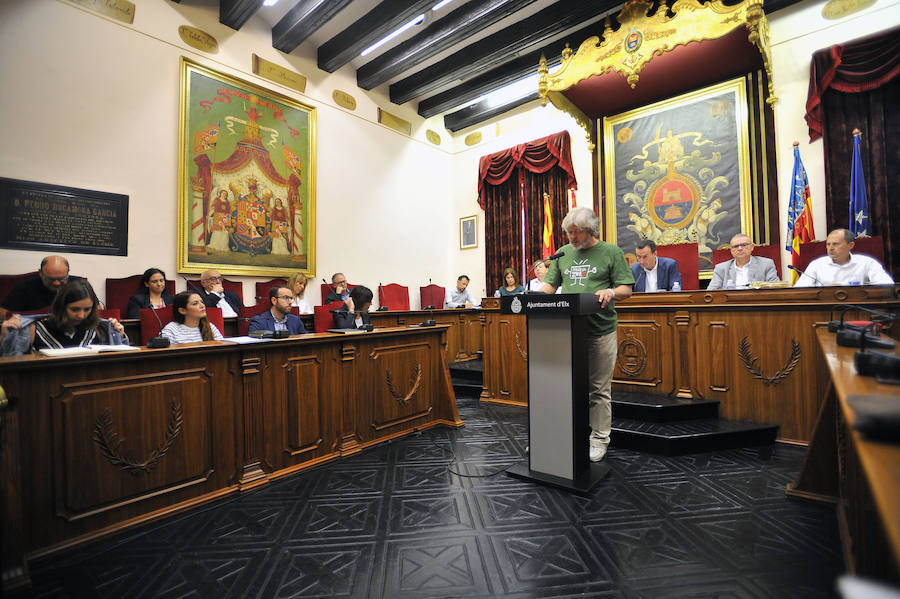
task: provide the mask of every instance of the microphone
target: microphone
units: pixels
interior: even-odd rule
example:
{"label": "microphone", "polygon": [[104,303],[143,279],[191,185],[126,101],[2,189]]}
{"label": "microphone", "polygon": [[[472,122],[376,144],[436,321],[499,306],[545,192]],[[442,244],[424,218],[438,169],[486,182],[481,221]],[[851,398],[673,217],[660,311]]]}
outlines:
{"label": "microphone", "polygon": [[[383,295],[382,287],[382,283],[380,281],[378,286],[379,298],[379,302],[381,302]],[[386,311],[388,310],[388,306],[384,305],[380,305],[378,309],[375,311]]]}
{"label": "microphone", "polygon": [[545,260],[553,260],[561,257],[564,255],[564,251],[560,250],[549,257]]}
{"label": "microphone", "polygon": [[151,311],[159,324],[160,334],[148,340],[146,347],[149,348],[165,348],[170,346],[170,339],[161,335],[161,331],[163,327],[161,320],[156,312],[156,309],[151,306]]}
{"label": "microphone", "polygon": [[788,269],[799,273],[808,277],[820,286],[824,286],[815,276],[809,275],[802,270],[793,266],[794,265],[788,265]]}
{"label": "microphone", "polygon": [[182,275],[181,275],[184,280],[189,288],[198,293],[203,297],[205,290],[198,289],[190,280],[188,280],[186,276]]}
{"label": "microphone", "polygon": [[[643,267],[639,267],[640,272],[638,278],[635,283],[635,287],[637,287],[638,282],[640,281],[642,277],[646,278],[646,272]],[[646,288],[645,286],[645,290],[646,292]]]}
{"label": "microphone", "polygon": [[334,285],[329,283],[323,278],[322,277],[322,282],[332,290],[330,291],[334,291]]}
{"label": "microphone", "polygon": [[[875,377],[881,382],[896,384],[900,379],[900,356],[881,352],[866,352],[866,344],[871,342],[873,338],[867,336],[865,329],[861,336],[859,344],[860,350],[854,354],[854,365],[858,375]],[[876,323],[871,323],[873,328]]]}

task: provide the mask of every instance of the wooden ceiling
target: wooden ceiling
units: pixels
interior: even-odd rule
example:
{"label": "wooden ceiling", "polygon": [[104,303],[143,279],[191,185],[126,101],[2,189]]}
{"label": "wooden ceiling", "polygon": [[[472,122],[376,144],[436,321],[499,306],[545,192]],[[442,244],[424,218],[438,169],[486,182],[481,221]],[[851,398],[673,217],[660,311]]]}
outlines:
{"label": "wooden ceiling", "polygon": [[[600,20],[608,14],[618,12],[623,3],[619,0],[454,0],[437,10],[431,10],[440,0],[280,0],[276,6],[262,8],[263,0],[219,0],[220,22],[238,31],[255,14],[271,26],[273,47],[289,55],[302,44],[313,44],[319,68],[330,73],[348,65],[356,70],[357,86],[368,91],[386,85],[385,94],[396,104],[412,103],[422,118],[443,115],[445,127],[454,132],[488,120],[538,97],[536,82],[533,92],[502,100],[480,99],[486,94],[537,72],[539,57],[545,55],[552,68],[559,64],[566,42],[575,50],[585,38],[602,33]],[[419,15],[425,15],[424,21],[362,58],[362,51]],[[765,1],[766,14],[791,5],[799,0]]]}

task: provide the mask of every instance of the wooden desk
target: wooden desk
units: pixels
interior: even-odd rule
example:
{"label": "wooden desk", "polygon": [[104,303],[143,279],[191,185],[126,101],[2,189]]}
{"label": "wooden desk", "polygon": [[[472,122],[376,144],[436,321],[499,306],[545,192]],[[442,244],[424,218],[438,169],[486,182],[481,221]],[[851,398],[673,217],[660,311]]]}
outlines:
{"label": "wooden desk", "polygon": [[211,342],[162,349],[61,358],[34,356],[0,359],[0,385],[12,402],[2,414],[4,421],[0,443],[0,478],[3,482],[3,583],[10,586],[27,581],[26,559],[46,554],[227,495],[245,491],[321,463],[351,455],[386,440],[438,425],[461,427],[445,355],[448,326],[422,328],[394,328],[363,334],[314,334],[247,345]]}
{"label": "wooden desk", "polygon": [[[896,309],[900,304],[897,285],[856,287],[796,288],[761,290],[733,290],[635,294],[630,299],[618,302],[618,356],[613,378],[613,388],[675,397],[719,400],[721,417],[780,425],[780,441],[808,443],[828,380],[819,364],[815,325],[830,320],[832,309],[849,303],[880,309]],[[527,337],[523,316],[501,314],[485,305],[485,355],[483,400],[527,406]],[[863,317],[861,312],[848,312],[848,318]]]}
{"label": "wooden desk", "polygon": [[857,376],[854,365],[855,349],[837,346],[834,334],[820,328],[816,333],[821,350],[819,359],[827,370],[827,377],[830,383],[819,413],[814,434],[798,479],[787,487],[788,496],[836,503],[845,558],[850,572],[900,583],[900,462],[900,446],[867,440],[852,428],[856,415],[846,401],[849,396],[859,394],[883,396],[886,401],[898,402],[900,387],[879,384],[874,378]]}

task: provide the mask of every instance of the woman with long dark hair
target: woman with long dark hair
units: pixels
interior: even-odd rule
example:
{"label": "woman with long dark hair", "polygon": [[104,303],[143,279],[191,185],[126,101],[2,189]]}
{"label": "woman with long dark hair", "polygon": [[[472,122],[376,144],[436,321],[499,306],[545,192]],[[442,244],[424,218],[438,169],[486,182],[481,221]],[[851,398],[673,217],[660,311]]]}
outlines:
{"label": "woman with long dark hair", "polygon": [[161,336],[169,338],[173,344],[188,343],[223,339],[223,335],[215,326],[210,324],[206,315],[206,306],[198,293],[191,291],[182,291],[175,296],[172,304],[173,308],[173,322],[168,323],[161,331]]}
{"label": "woman with long dark hair", "polygon": [[126,318],[140,318],[140,309],[158,309],[173,303],[174,297],[166,292],[166,275],[161,269],[153,267],[146,270],[143,274],[138,293],[130,297],[126,311]]}

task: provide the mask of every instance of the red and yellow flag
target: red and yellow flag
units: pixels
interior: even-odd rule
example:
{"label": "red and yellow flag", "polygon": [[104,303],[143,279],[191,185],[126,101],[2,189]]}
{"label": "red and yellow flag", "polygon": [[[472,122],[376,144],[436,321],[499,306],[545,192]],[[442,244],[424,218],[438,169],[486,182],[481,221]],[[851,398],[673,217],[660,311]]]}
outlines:
{"label": "red and yellow flag", "polygon": [[550,199],[549,195],[545,193],[543,197],[544,201],[544,218],[542,234],[542,239],[541,256],[544,258],[551,256],[555,251],[552,234],[553,226],[550,205]]}
{"label": "red and yellow flag", "polygon": [[196,132],[194,140],[194,146],[193,150],[196,155],[213,149],[217,143],[218,131],[218,124],[214,124],[206,127],[201,130]]}
{"label": "red and yellow flag", "polygon": [[286,167],[295,173],[300,177],[302,174],[302,165],[300,157],[287,146],[283,146],[284,162]]}
{"label": "red and yellow flag", "polygon": [[[795,160],[792,175],[792,185],[791,194],[788,205],[788,243],[785,249],[791,252],[791,264],[795,267],[799,267],[799,261],[800,245],[813,241],[815,237],[808,179],[799,154],[798,143],[794,143],[794,154]],[[791,285],[795,284],[799,274],[795,271],[791,271]]]}

